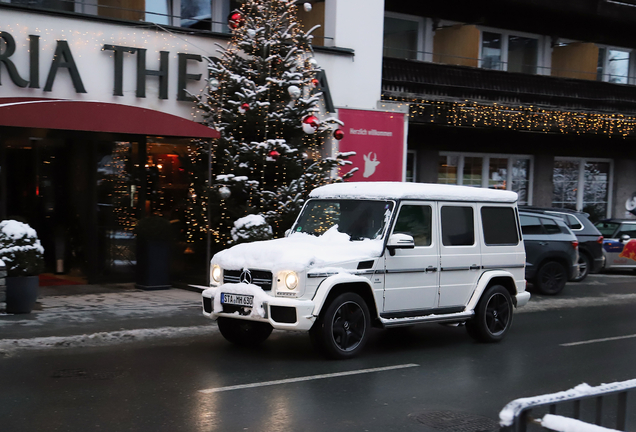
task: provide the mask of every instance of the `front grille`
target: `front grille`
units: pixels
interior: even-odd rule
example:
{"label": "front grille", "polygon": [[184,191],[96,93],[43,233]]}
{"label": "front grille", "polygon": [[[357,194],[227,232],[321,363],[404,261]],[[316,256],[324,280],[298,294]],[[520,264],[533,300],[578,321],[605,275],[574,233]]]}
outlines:
{"label": "front grille", "polygon": [[[271,291],[272,287],[273,280],[272,272],[267,271],[255,270],[250,269],[249,271],[251,275],[253,284],[258,286],[265,291]],[[241,275],[244,270],[224,270],[223,275],[223,283],[240,283]]]}
{"label": "front grille", "polygon": [[207,313],[211,313],[212,311],[212,302],[211,298],[205,297],[203,297],[203,307],[205,312]]}

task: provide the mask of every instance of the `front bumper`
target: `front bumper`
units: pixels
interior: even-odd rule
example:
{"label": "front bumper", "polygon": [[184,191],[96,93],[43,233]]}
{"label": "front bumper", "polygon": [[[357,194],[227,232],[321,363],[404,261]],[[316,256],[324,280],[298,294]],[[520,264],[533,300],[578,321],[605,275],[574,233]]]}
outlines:
{"label": "front bumper", "polygon": [[262,295],[254,296],[254,308],[249,308],[251,312],[242,314],[236,310],[245,308],[228,307],[220,304],[220,300],[215,302],[222,292],[232,293],[231,290],[224,290],[224,284],[219,287],[205,289],[202,294],[203,315],[214,320],[220,317],[224,317],[269,323],[275,329],[286,330],[309,331],[316,319],[313,313],[316,304],[311,300],[283,298],[270,296],[261,290]]}

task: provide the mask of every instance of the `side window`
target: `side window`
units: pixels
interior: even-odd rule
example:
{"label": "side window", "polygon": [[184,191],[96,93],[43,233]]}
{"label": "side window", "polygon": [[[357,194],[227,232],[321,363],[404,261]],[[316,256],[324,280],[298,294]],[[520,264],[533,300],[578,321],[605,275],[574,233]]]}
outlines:
{"label": "side window", "polygon": [[481,212],[485,245],[517,245],[519,240],[513,207],[482,207]]}
{"label": "side window", "polygon": [[474,216],[472,207],[450,206],[443,206],[441,210],[442,243],[446,246],[466,246],[473,245],[475,237],[474,232]]}
{"label": "side window", "polygon": [[620,230],[616,236],[618,238],[622,237],[624,235],[628,235],[632,238],[636,238],[636,225],[632,224],[625,224],[621,226]]}
{"label": "side window", "polygon": [[534,216],[520,215],[520,222],[523,235],[539,235],[545,233],[543,227],[539,218]]}
{"label": "side window", "polygon": [[541,218],[541,222],[542,222],[546,233],[549,234],[559,234],[562,232],[560,227],[559,226],[554,220],[545,218]]}
{"label": "side window", "polygon": [[394,230],[394,233],[408,234],[414,237],[415,246],[431,246],[432,210],[430,206],[424,205],[402,205]]}
{"label": "side window", "polygon": [[569,227],[573,230],[579,230],[583,229],[583,225],[582,224],[577,217],[576,217],[572,215],[567,215],[567,220]]}

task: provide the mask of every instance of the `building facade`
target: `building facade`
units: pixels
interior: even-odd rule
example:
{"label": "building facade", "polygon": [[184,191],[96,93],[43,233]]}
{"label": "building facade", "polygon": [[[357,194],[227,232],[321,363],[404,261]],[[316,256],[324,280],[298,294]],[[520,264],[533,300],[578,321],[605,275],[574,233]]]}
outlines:
{"label": "building facade", "polygon": [[[356,151],[351,160],[359,170],[352,179],[363,181],[393,180],[457,184],[517,191],[523,204],[587,210],[593,218],[630,217],[636,188],[636,154],[633,149],[636,106],[636,43],[629,37],[636,18],[635,0],[500,0],[425,2],[413,0],[313,0],[299,3],[299,17],[306,30],[320,24],[314,35],[315,58],[324,72],[320,84],[325,95],[325,113],[345,120],[345,137],[326,151]],[[42,233],[49,272],[79,272],[91,282],[130,279],[135,259],[130,226],[143,215],[158,214],[171,218],[177,231],[182,230],[188,185],[184,175],[193,139],[213,139],[216,133],[203,126],[190,96],[206,87],[206,57],[216,56],[216,45],[228,42],[227,15],[241,3],[230,0],[36,0],[0,0],[0,217],[22,216]],[[183,274],[204,273],[204,255],[183,243],[174,259]]]}

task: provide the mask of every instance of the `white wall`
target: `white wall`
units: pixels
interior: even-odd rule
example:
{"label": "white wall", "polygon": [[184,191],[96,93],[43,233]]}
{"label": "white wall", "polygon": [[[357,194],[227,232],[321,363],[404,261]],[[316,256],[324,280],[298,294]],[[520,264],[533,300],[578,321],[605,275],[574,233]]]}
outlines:
{"label": "white wall", "polygon": [[326,39],[327,45],[353,49],[355,53],[354,57],[317,53],[316,57],[319,63],[326,71],[335,107],[343,107],[369,109],[376,109],[381,93],[382,53],[383,40],[384,0],[326,0],[325,7],[325,37],[334,39]]}

